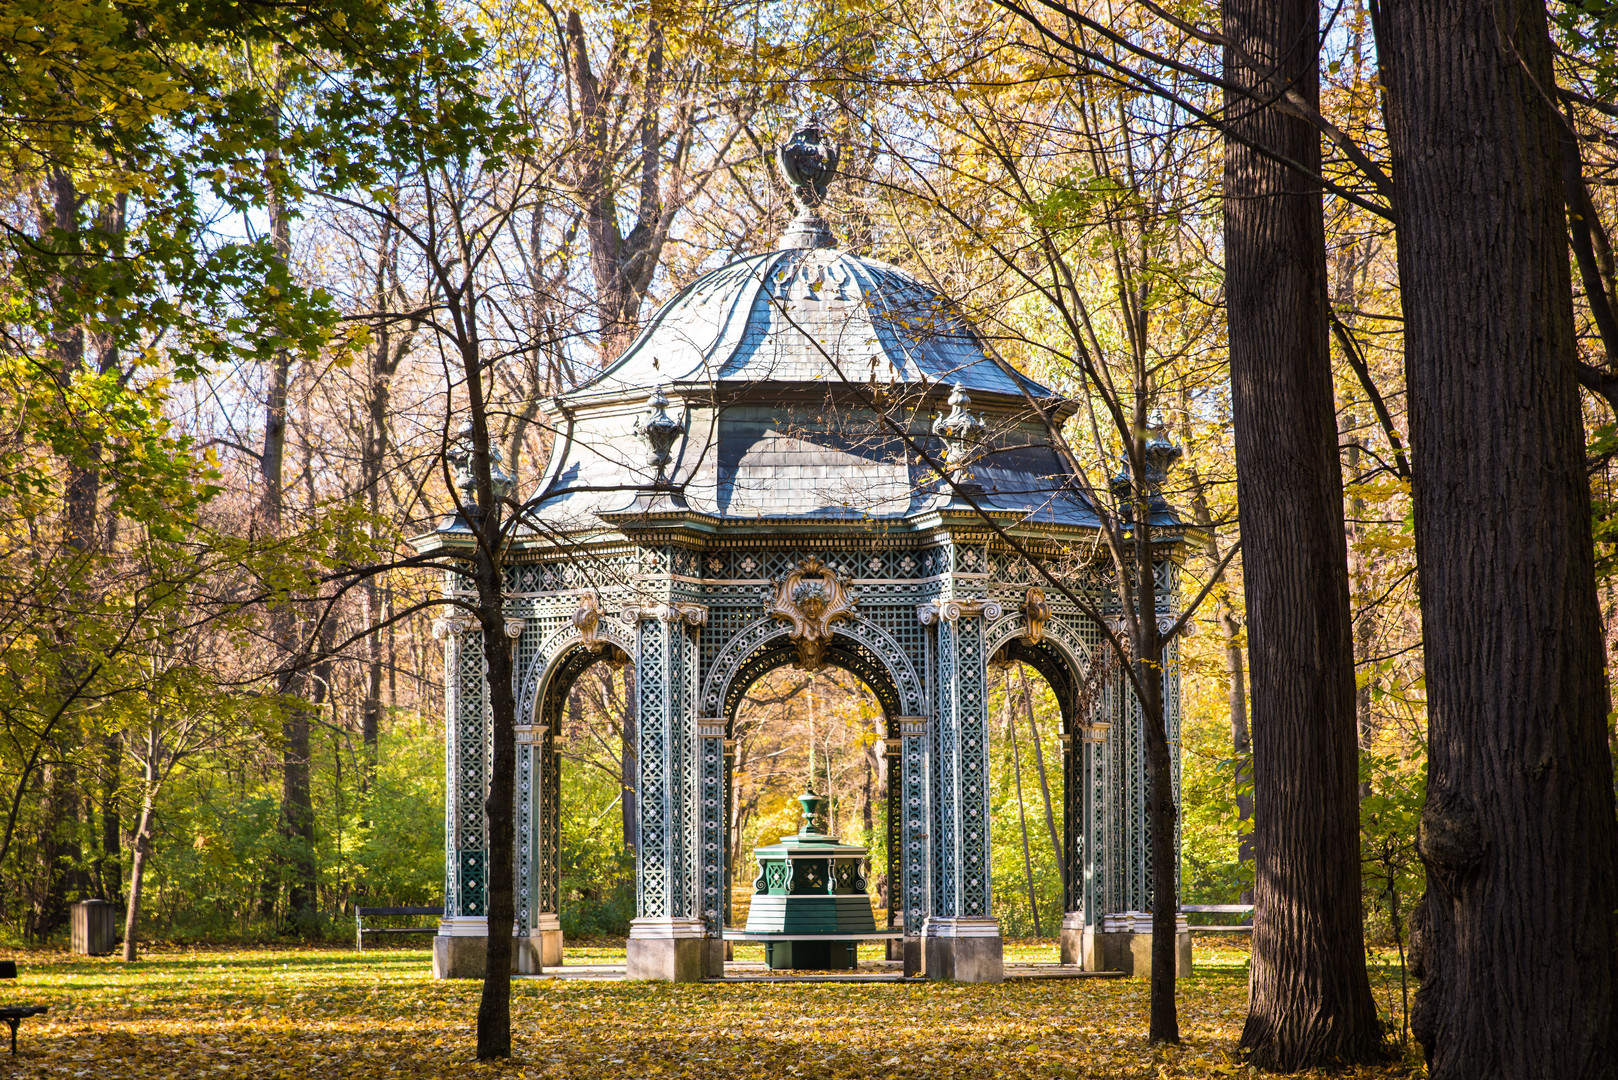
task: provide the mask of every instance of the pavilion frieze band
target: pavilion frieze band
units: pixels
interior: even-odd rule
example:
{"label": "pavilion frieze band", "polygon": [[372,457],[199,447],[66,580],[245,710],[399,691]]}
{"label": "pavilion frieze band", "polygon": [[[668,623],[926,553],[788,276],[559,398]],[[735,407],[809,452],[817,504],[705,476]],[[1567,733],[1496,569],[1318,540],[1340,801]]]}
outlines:
{"label": "pavilion frieze band", "polygon": [[[728,809],[732,726],[747,688],[781,665],[844,667],[880,700],[888,736],[887,861],[892,929],[903,932],[906,971],[970,982],[999,981],[1004,967],[990,871],[990,666],[1014,661],[1032,665],[1053,687],[1062,715],[1064,878],[1063,960],[1095,969],[1126,967],[1149,935],[1152,899],[1145,740],[1139,709],[1096,624],[995,530],[1009,536],[1090,609],[1112,617],[1117,605],[1098,519],[1040,417],[1062,424],[1079,407],[1004,364],[954,305],[901,269],[838,249],[817,210],[836,156],[811,126],[781,151],[801,209],[776,250],[709,271],[661,307],[625,353],[590,381],[548,403],[557,432],[547,467],[506,556],[506,641],[486,643],[474,619],[444,618],[447,780],[445,913],[434,948],[434,972],[447,978],[482,973],[487,871],[484,806],[492,752],[483,657],[489,647],[513,649],[518,715],[516,894],[519,971],[561,963],[558,726],[572,683],[593,664],[631,664],[638,717],[636,907],[627,954],[630,977],[688,980],[722,974],[730,890]],[[1178,451],[1159,436],[1148,445],[1157,617],[1165,629],[1178,618],[1183,525],[1156,491]],[[1178,792],[1180,693],[1177,644],[1168,644],[1164,700]],[[454,558],[472,545],[466,522],[453,518],[416,541],[417,549]]]}

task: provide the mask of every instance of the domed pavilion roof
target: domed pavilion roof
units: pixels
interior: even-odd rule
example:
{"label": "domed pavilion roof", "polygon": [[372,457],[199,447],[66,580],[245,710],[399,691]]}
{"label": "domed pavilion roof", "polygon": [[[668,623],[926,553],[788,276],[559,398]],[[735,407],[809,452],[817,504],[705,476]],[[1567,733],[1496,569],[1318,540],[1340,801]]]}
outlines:
{"label": "domed pavilion roof", "polygon": [[951,303],[911,275],[889,263],[832,248],[778,250],[734,262],[700,276],[656,312],[645,329],[618,360],[563,399],[578,402],[625,392],[644,394],[657,385],[787,383],[832,385],[846,381],[925,388],[958,385],[974,396],[983,393],[1050,398],[1052,393],[989,355],[975,331]]}
{"label": "domed pavilion roof", "polygon": [[[823,170],[783,168],[798,185],[799,214],[774,250],[706,272],[661,306],[623,354],[590,380],[552,400],[548,411],[557,433],[545,474],[526,505],[544,530],[579,533],[676,520],[700,530],[880,524],[890,530],[931,527],[949,509],[970,512],[963,490],[983,508],[1003,513],[1002,524],[1089,531],[1099,522],[1051,441],[1046,422],[1062,423],[1076,407],[998,359],[956,305],[906,271],[882,261],[839,249],[816,211],[828,173]],[[947,450],[966,463],[953,488],[936,471]],[[952,433],[958,428],[973,437],[967,454]],[[936,419],[948,410],[955,427]]]}

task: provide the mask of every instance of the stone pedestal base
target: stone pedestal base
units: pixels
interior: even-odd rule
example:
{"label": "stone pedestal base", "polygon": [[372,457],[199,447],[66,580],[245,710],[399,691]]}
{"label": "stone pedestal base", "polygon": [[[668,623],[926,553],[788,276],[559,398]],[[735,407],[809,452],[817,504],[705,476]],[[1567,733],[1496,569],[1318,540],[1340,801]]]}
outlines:
{"label": "stone pedestal base", "polygon": [[636,919],[631,922],[631,931],[627,946],[627,976],[632,979],[680,982],[696,982],[707,976],[714,952],[699,919]]}
{"label": "stone pedestal base", "polygon": [[[483,979],[486,970],[487,922],[483,918],[455,917],[442,920],[433,942],[432,971],[434,979]],[[526,934],[513,934],[511,972],[526,975],[541,974],[547,964],[558,966],[561,960],[561,932],[559,923],[552,929],[543,929],[543,920],[548,916],[541,916],[542,928]],[[547,949],[554,950],[554,962],[546,955]]]}
{"label": "stone pedestal base", "polygon": [[[1087,970],[1120,971],[1132,976],[1150,978],[1152,970],[1152,947],[1151,918],[1149,914],[1132,912],[1103,916],[1103,925],[1099,930],[1087,929],[1083,931],[1081,950],[1083,965]],[[1185,919],[1182,915],[1178,920],[1175,944],[1175,971],[1177,978],[1192,974],[1192,953],[1191,938]]]}
{"label": "stone pedestal base", "polygon": [[435,979],[483,979],[485,972],[487,940],[485,936],[448,936],[441,934],[433,937],[432,974]]}
{"label": "stone pedestal base", "polygon": [[[905,956],[905,939],[890,939],[885,942],[885,958],[889,961],[903,961]],[[902,914],[896,916],[891,924],[884,928],[889,931],[903,931],[904,927]]]}
{"label": "stone pedestal base", "polygon": [[1003,944],[997,919],[958,919],[930,918],[924,923],[921,940],[925,975],[929,979],[973,983],[1001,983],[1004,978]]}
{"label": "stone pedestal base", "polygon": [[898,943],[903,966],[902,970],[905,978],[918,976],[924,973],[924,956],[923,939],[918,936],[907,936]]}
{"label": "stone pedestal base", "polygon": [[538,927],[530,933],[539,940],[539,954],[541,964],[546,967],[556,967],[564,964],[564,939],[558,915],[550,913],[540,913],[537,917]]}
{"label": "stone pedestal base", "polygon": [[1084,916],[1082,912],[1066,912],[1062,921],[1059,937],[1060,963],[1064,965],[1084,967],[1088,970],[1095,970],[1086,964]]}

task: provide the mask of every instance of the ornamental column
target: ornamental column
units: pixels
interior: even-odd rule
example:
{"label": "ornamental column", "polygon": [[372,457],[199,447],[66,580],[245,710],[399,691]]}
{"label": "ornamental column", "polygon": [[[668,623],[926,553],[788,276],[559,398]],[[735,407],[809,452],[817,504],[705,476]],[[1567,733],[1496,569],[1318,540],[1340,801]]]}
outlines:
{"label": "ornamental column", "polygon": [[1102,878],[1106,821],[1097,794],[1105,789],[1105,742],[1110,724],[1096,713],[1076,719],[1073,732],[1063,734],[1065,795],[1064,820],[1066,879],[1064,883],[1065,911],[1060,937],[1061,962],[1099,971],[1095,943],[1102,906]]}
{"label": "ornamental column", "polygon": [[898,868],[898,874],[889,873],[889,905],[898,912],[898,924],[904,933],[898,958],[902,960],[906,977],[923,971],[922,933],[929,910],[929,829],[930,825],[928,719],[922,716],[901,716],[893,720],[899,737],[889,740],[889,866]]}
{"label": "ornamental column", "polygon": [[978,983],[1003,981],[1003,945],[997,920],[991,915],[990,773],[985,625],[1001,615],[1000,605],[991,599],[950,599],[920,605],[916,611],[922,624],[933,628],[933,681],[936,703],[934,749],[934,833],[930,844],[934,870],[928,917],[923,930],[925,971],[928,977]]}
{"label": "ornamental column", "polygon": [[697,826],[700,837],[698,888],[698,909],[706,940],[705,966],[708,973],[714,977],[723,976],[724,952],[723,930],[728,910],[728,784],[733,743],[727,739],[724,718],[704,717],[696,721],[698,748],[698,811]]}
{"label": "ornamental column", "polygon": [[701,871],[700,757],[697,724],[697,628],[706,622],[707,608],[699,604],[666,602],[625,608],[622,618],[636,629],[637,647],[636,687],[639,723],[637,735],[637,916],[632,922],[626,954],[629,978],[696,982],[708,974],[707,930],[702,916]]}
{"label": "ornamental column", "polygon": [[[478,619],[468,615],[452,615],[433,623],[434,636],[445,643],[445,773],[446,777],[444,914],[433,942],[433,973],[436,978],[483,978],[486,958],[488,857],[486,804],[492,759],[492,730],[488,704],[485,642]],[[503,647],[509,647],[524,627],[524,619],[505,619]]]}
{"label": "ornamental column", "polygon": [[[484,805],[488,757],[486,753],[483,642],[476,618],[458,614],[435,620],[431,632],[444,645],[445,697],[445,854],[444,911],[433,944],[433,973],[436,978],[475,977],[469,969],[475,953],[481,954],[487,933],[486,904],[486,831]],[[481,955],[476,968],[481,973]]]}
{"label": "ornamental column", "polygon": [[[1099,697],[1100,711],[1091,722],[1095,743],[1092,775],[1105,781],[1096,783],[1097,803],[1092,833],[1101,849],[1092,863],[1094,907],[1088,913],[1082,953],[1086,969],[1113,970],[1148,978],[1151,968],[1152,911],[1155,905],[1151,881],[1152,847],[1148,794],[1145,723],[1140,704],[1124,673],[1104,658]],[[1178,805],[1178,677],[1174,642],[1164,654],[1164,704],[1175,800]],[[1177,915],[1176,972],[1182,976],[1190,974],[1192,961],[1190,936],[1184,915]],[[1166,632],[1175,619],[1159,612],[1159,633]]]}

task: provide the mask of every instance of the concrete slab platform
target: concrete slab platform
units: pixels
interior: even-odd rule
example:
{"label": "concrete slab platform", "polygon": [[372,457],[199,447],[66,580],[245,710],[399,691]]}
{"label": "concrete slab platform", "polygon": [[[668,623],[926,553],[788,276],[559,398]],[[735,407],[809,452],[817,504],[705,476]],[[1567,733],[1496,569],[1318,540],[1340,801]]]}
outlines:
{"label": "concrete slab platform", "polygon": [[[896,983],[925,981],[916,977],[905,978],[900,962],[878,961],[862,961],[858,972],[836,972],[791,974],[770,972],[761,962],[727,962],[723,978],[712,977],[701,980],[708,984],[750,983]],[[1004,978],[1009,981],[1023,981],[1065,979],[1107,979],[1128,977],[1121,971],[1088,971],[1075,966],[1056,963],[1007,963]],[[546,968],[542,974],[513,976],[517,978],[615,981],[628,979],[626,963],[572,963]]]}

